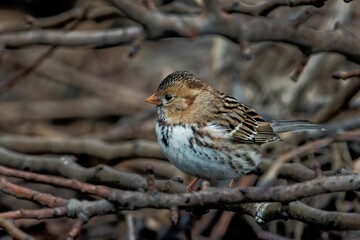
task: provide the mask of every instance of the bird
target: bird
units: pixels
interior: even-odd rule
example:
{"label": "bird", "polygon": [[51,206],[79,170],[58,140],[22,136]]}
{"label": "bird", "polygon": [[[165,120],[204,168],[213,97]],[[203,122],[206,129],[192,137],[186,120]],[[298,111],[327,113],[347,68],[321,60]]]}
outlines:
{"label": "bird", "polygon": [[[187,191],[191,192],[196,184],[200,179],[213,180],[228,180],[228,187],[232,186],[234,179],[246,174],[256,168],[261,160],[260,148],[263,143],[282,140],[274,130],[271,123],[267,121],[252,108],[240,102],[235,98],[215,89],[204,81],[188,71],[175,71],[164,78],[153,95],[149,96],[145,101],[156,106],[158,116],[155,129],[157,140],[164,154],[173,165],[181,171],[196,178],[187,186]],[[292,125],[300,129],[312,126],[307,121],[286,120],[277,122],[287,126]]]}

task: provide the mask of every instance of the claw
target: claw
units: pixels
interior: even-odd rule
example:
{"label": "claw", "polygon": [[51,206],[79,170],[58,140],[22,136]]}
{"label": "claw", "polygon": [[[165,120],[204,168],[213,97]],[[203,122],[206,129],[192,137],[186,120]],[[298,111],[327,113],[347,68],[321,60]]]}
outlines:
{"label": "claw", "polygon": [[194,187],[196,184],[200,179],[201,178],[197,177],[187,186],[187,189],[186,187],[187,192],[192,192]]}
{"label": "claw", "polygon": [[234,177],[232,178],[231,179],[227,185],[227,188],[231,188],[234,182]]}

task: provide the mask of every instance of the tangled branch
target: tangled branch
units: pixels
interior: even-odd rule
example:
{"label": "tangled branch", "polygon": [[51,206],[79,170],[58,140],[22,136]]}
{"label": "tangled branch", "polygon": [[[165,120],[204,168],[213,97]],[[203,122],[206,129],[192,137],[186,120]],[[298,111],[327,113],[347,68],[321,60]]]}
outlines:
{"label": "tangled branch", "polygon": [[[187,238],[196,238],[211,227],[210,239],[226,238],[226,230],[240,213],[252,216],[243,220],[259,238],[283,238],[272,225],[273,221],[290,219],[331,230],[360,230],[360,218],[357,204],[360,184],[360,161],[358,147],[360,136],[359,102],[357,98],[360,89],[359,70],[349,70],[348,63],[341,56],[360,64],[359,37],[354,19],[359,13],[349,4],[339,10],[338,3],[321,0],[272,0],[249,4],[237,0],[223,1],[160,1],[103,0],[84,4],[55,15],[39,18],[26,15],[0,23],[0,60],[3,66],[1,74],[9,77],[0,83],[1,100],[0,105],[0,187],[3,207],[0,216],[0,226],[14,239],[34,239],[23,231],[24,221],[51,224],[47,219],[60,219],[68,221],[67,239],[76,239],[96,223],[96,216],[104,216],[119,224],[118,229],[127,229],[128,238],[137,238],[142,230],[160,231],[150,225],[163,226],[161,230],[176,225]],[[242,177],[233,189],[222,189],[220,183],[203,181],[196,192],[186,193],[184,184],[190,181],[184,174],[178,177],[169,171],[170,166],[154,139],[155,110],[149,110],[143,101],[167,72],[179,67],[199,69],[198,74],[221,88],[256,108],[265,118],[311,118],[316,122],[326,122],[326,131],[280,136],[284,141],[276,145],[264,146],[262,163],[248,176]],[[200,52],[183,53],[181,44],[202,45]],[[313,53],[330,52],[320,61],[313,61]],[[125,48],[99,49],[130,44],[130,50]],[[350,79],[346,81],[328,81],[331,75],[337,79]],[[255,56],[261,56],[253,61],[241,61]],[[294,228],[289,221],[284,224],[285,228]],[[284,48],[272,42],[293,46]],[[257,224],[267,223],[266,228],[260,228]],[[47,44],[49,47],[28,48]],[[169,217],[164,225],[164,213]],[[263,73],[257,69],[270,68]],[[193,224],[201,216],[200,224]],[[79,55],[77,50],[87,52]],[[190,43],[185,39],[196,39]],[[290,103],[290,110],[284,110]]]}
{"label": "tangled branch", "polygon": [[[288,1],[273,1],[259,6],[245,7],[237,2],[218,8],[205,8],[206,14],[199,13],[194,15],[182,14],[168,14],[156,9],[150,9],[127,0],[116,1],[109,0],[110,3],[118,8],[122,14],[140,24],[144,29],[149,39],[157,39],[178,36],[189,38],[196,36],[218,34],[246,47],[247,42],[258,42],[269,41],[289,43],[297,47],[307,54],[322,52],[331,52],[340,53],[355,62],[359,62],[360,50],[357,46],[358,39],[356,35],[351,34],[344,29],[338,28],[330,31],[316,30],[301,24],[302,14],[294,21],[287,21],[258,16],[252,16],[244,13],[252,13],[252,15],[265,15],[279,6],[288,5]],[[70,47],[92,45],[96,47],[108,47],[128,43],[141,36],[142,29],[138,25],[133,27],[108,30],[76,31],[65,32],[46,30],[36,30],[24,32],[17,32],[1,33],[0,38],[0,43],[11,48],[37,44],[58,45]],[[314,5],[320,7],[325,1],[298,1],[291,6],[306,5]],[[107,11],[103,11],[105,15],[109,16]],[[220,8],[225,8],[228,12],[224,11]],[[304,15],[310,15],[306,11]],[[235,8],[244,9],[239,11]],[[243,48],[244,52],[249,51]]]}

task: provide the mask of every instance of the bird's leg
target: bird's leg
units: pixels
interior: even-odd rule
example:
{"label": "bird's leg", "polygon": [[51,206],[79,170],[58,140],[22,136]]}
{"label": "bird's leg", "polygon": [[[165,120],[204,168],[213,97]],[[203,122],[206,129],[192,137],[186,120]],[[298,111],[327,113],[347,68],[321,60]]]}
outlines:
{"label": "bird's leg", "polygon": [[231,179],[228,184],[227,187],[227,188],[231,188],[234,182],[234,177],[232,178]]}
{"label": "bird's leg", "polygon": [[197,177],[187,186],[187,189],[186,187],[187,192],[192,192],[193,190],[193,188],[200,179],[201,178]]}

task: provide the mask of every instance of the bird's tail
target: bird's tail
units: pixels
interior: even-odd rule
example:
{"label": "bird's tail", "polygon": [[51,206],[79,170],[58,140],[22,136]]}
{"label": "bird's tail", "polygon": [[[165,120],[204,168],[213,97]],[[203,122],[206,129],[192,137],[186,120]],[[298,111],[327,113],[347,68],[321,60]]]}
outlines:
{"label": "bird's tail", "polygon": [[306,131],[313,130],[317,130],[324,131],[325,127],[324,126],[320,124],[316,124],[306,120],[273,120],[269,122],[275,133],[289,132]]}

